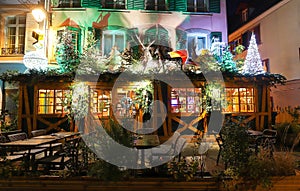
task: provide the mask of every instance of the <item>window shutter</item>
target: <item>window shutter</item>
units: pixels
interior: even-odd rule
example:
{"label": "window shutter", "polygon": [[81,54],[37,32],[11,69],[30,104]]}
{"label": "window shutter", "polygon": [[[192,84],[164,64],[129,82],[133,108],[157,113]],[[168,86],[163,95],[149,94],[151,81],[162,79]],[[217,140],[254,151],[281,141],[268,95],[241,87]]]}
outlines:
{"label": "window shutter", "polygon": [[170,0],[169,3],[169,10],[172,11],[181,11],[183,12],[187,10],[187,5],[186,0]]}
{"label": "window shutter", "polygon": [[127,9],[136,10],[144,10],[144,0],[128,0],[127,3]]}
{"label": "window shutter", "polygon": [[219,42],[222,42],[222,32],[211,32],[210,37],[212,42],[213,37],[218,38],[219,38]]}
{"label": "window shutter", "polygon": [[209,11],[215,13],[220,13],[220,0],[209,0]]}
{"label": "window shutter", "polygon": [[98,8],[102,8],[101,4],[101,0],[82,0],[81,5],[83,8],[96,8],[94,7]]}
{"label": "window shutter", "polygon": [[138,35],[138,29],[136,28],[130,28],[132,29],[128,29],[126,33],[126,41],[129,42],[131,48],[133,52],[133,54],[134,56],[138,54],[139,48],[139,44],[137,41],[136,42],[135,35]]}

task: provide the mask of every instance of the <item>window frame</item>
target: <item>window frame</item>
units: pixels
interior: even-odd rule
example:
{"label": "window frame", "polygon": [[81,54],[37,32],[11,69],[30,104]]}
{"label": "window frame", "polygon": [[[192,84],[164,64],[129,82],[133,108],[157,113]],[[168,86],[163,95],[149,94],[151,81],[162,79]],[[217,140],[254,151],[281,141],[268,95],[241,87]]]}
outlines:
{"label": "window frame", "polygon": [[126,1],[124,0],[112,0],[108,1],[106,0],[102,0],[101,2],[102,8],[107,9],[126,9]]}
{"label": "window frame", "polygon": [[[115,47],[116,41],[116,35],[122,35],[123,37],[123,47],[121,48],[117,46],[117,48],[119,52],[123,52],[125,50],[126,46],[126,35],[125,31],[119,30],[104,30],[102,34],[101,42],[102,40],[101,46],[101,50],[103,54],[104,55],[108,57],[113,47]],[[112,35],[111,47],[107,53],[104,48],[108,46],[105,42],[107,42],[104,40],[108,38],[104,37],[107,35]]]}
{"label": "window frame", "polygon": [[81,0],[59,0],[58,6],[56,7],[61,8],[81,8]]}
{"label": "window frame", "polygon": [[[67,95],[70,94],[71,90],[70,89],[56,88],[49,88],[45,87],[47,88],[38,88],[37,93],[37,114],[40,115],[57,115],[66,114],[67,112],[64,107],[68,98]],[[40,93],[41,91],[45,91],[45,96],[42,97]],[[42,99],[46,99],[44,104],[41,104]],[[48,95],[47,97],[47,93],[53,93],[53,95]],[[50,105],[47,100],[48,98],[50,101]],[[58,103],[58,99],[61,99],[60,103],[59,101]],[[58,96],[59,93],[62,96]],[[41,112],[41,110],[44,110],[44,112]],[[57,108],[61,108],[62,109],[57,109]],[[52,104],[51,102],[52,99]]]}
{"label": "window frame", "polygon": [[[226,104],[228,104],[227,107],[222,109],[223,111],[223,113],[252,113],[256,112],[255,93],[256,95],[255,88],[253,87],[226,87],[225,90],[225,96]],[[234,96],[231,95],[233,95],[232,93],[229,97],[228,94],[228,90],[231,90],[229,89],[236,91],[237,89],[238,94]],[[250,89],[252,94],[244,96],[240,94],[247,92],[247,89]],[[242,99],[251,100],[253,101],[248,103],[241,101]],[[234,109],[234,107],[235,106],[239,109]],[[231,105],[232,109],[228,109]],[[244,89],[245,89],[245,91],[241,91]],[[229,98],[231,100],[228,102]],[[243,108],[247,108],[248,109],[243,109]]]}
{"label": "window frame", "polygon": [[[170,113],[175,114],[182,113],[186,114],[195,113],[202,113],[204,109],[202,104],[203,102],[203,89],[200,87],[189,88],[181,87],[173,87],[171,88],[170,89],[170,99],[169,103]],[[193,93],[188,95],[188,92]],[[191,104],[190,100],[191,101],[193,102]],[[194,89],[193,90],[193,91],[190,90]],[[184,92],[179,92],[182,91]]]}
{"label": "window frame", "polygon": [[198,43],[197,39],[202,38],[206,39],[205,40],[205,47],[201,48],[201,47],[199,48],[197,44],[196,53],[198,56],[200,52],[202,49],[206,49],[210,46],[208,46],[209,40],[209,34],[198,32],[194,32],[192,33],[187,33],[187,38],[186,45],[188,52],[188,56],[191,57],[193,56],[193,52],[192,49],[194,46],[195,45],[189,42],[189,38],[193,37],[194,39],[194,43],[195,43],[199,44]]}
{"label": "window frame", "polygon": [[[5,17],[4,38],[4,48],[2,48],[2,54],[5,55],[11,55],[24,54],[25,43],[26,27],[26,19],[27,19],[25,14],[20,14],[22,15],[9,15]],[[15,33],[11,35],[9,33],[9,28],[15,28]],[[7,23],[9,22],[9,18],[13,18],[15,19],[15,23],[11,24]],[[20,34],[20,28],[24,28],[23,34]],[[24,23],[20,23],[21,18],[22,19],[24,19]],[[14,41],[14,43],[10,43],[10,41]],[[10,36],[13,36],[13,38],[10,38]],[[21,39],[23,36],[23,40]]]}
{"label": "window frame", "polygon": [[[168,10],[167,5],[167,4],[166,0],[150,0],[145,0],[145,10],[161,11],[166,11]],[[152,5],[150,9],[148,6],[150,5]],[[162,1],[165,3],[163,4],[161,4]]]}
{"label": "window frame", "polygon": [[[112,107],[112,93],[111,89],[104,89],[94,88],[90,88],[90,105],[92,110],[91,110],[93,114],[98,116],[100,118],[107,118],[111,116],[112,114],[111,105]],[[101,107],[101,103],[103,103],[106,105],[102,106]],[[104,98],[104,95],[109,96],[106,98]],[[103,107],[102,109],[100,108]],[[101,96],[102,94],[102,98]],[[102,100],[104,101],[101,101]]]}
{"label": "window frame", "polygon": [[[186,1],[187,5],[187,12],[208,12],[209,10],[209,0],[188,0]],[[198,6],[200,5],[198,4],[203,3],[203,7]],[[201,1],[203,2],[200,2]]]}

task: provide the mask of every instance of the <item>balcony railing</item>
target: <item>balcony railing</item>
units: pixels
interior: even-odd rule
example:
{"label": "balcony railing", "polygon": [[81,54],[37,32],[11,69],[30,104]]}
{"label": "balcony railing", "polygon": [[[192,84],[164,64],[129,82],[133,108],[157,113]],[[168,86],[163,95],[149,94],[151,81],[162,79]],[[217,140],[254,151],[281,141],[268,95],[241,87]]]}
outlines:
{"label": "balcony railing", "polygon": [[22,47],[19,47],[15,48],[1,48],[1,55],[4,56],[10,56],[24,54],[24,48]]}

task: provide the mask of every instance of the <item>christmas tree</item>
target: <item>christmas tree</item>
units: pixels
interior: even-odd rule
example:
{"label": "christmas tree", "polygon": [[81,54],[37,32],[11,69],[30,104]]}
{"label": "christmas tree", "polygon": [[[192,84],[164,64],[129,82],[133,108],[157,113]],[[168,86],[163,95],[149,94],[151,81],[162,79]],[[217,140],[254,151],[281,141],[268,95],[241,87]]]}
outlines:
{"label": "christmas tree", "polygon": [[263,68],[262,63],[256,42],[255,35],[253,32],[252,34],[246,57],[246,60],[245,60],[242,72],[243,74],[247,74],[256,75],[261,74],[265,72]]}

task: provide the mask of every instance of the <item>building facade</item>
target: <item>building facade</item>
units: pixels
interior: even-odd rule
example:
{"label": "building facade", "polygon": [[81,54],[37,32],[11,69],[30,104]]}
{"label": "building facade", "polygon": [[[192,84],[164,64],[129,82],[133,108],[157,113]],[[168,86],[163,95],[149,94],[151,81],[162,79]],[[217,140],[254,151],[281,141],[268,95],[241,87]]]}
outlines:
{"label": "building facade", "polygon": [[[289,121],[292,119],[286,112],[291,106],[291,108],[299,106],[300,102],[298,94],[299,94],[299,82],[300,76],[298,72],[300,68],[300,47],[299,49],[300,39],[295,37],[300,31],[300,27],[295,23],[299,23],[299,16],[298,9],[300,5],[300,2],[296,0],[282,0],[277,3],[251,20],[247,22],[229,35],[229,43],[233,50],[237,45],[242,44],[247,47],[248,46],[247,41],[252,32],[255,34],[261,58],[263,62],[265,70],[272,73],[279,73],[283,75],[287,78],[286,84],[282,86],[280,85],[272,89],[271,93],[273,101],[273,108],[278,114],[276,118],[277,122]],[[244,58],[247,51],[245,51],[237,58]]]}

